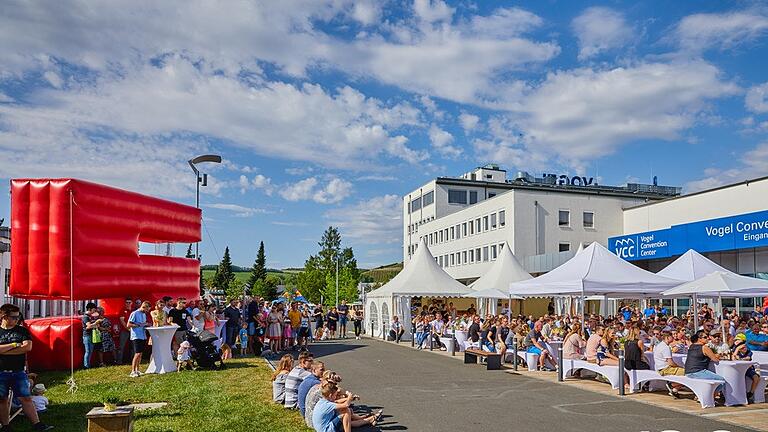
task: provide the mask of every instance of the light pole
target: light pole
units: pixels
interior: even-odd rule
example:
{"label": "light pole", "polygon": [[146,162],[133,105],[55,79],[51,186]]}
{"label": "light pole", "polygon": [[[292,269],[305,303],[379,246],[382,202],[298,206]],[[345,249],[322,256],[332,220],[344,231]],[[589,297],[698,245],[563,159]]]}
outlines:
{"label": "light pole", "polygon": [[[202,173],[197,169],[196,164],[204,162],[221,163],[222,159],[220,155],[208,154],[210,155],[201,155],[189,160],[188,162],[196,177],[196,208],[200,209],[200,186],[207,186],[207,174]],[[199,240],[195,246],[195,257],[200,261],[199,248]]]}
{"label": "light pole", "polygon": [[336,307],[340,306],[339,305],[339,257],[337,253],[336,260]]}

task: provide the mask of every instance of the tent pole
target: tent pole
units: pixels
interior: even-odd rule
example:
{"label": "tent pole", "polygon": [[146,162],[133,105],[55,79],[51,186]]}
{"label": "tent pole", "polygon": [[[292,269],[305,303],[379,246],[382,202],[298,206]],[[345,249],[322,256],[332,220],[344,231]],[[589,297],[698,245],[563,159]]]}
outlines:
{"label": "tent pole", "polygon": [[509,322],[511,322],[511,305],[512,297],[510,293],[509,297],[508,306],[508,310],[507,317]]}
{"label": "tent pole", "polygon": [[698,329],[699,326],[698,319],[697,296],[695,292],[692,296],[693,310],[694,327],[693,331],[694,333],[699,330]]}
{"label": "tent pole", "polygon": [[721,333],[722,341],[726,343],[727,343],[727,339],[724,326],[724,319],[723,312],[722,297],[720,294],[718,297],[718,304],[720,319]]}

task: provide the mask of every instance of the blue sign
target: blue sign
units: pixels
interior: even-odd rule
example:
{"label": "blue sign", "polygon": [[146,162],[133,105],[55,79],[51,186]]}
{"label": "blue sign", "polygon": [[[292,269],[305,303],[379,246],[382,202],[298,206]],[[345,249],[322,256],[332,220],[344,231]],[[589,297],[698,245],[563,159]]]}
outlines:
{"label": "blue sign", "polygon": [[663,258],[684,254],[688,249],[693,249],[699,252],[719,251],[768,246],[768,211],[752,213],[673,226],[667,229],[608,238],[608,248],[618,256],[628,261]]}

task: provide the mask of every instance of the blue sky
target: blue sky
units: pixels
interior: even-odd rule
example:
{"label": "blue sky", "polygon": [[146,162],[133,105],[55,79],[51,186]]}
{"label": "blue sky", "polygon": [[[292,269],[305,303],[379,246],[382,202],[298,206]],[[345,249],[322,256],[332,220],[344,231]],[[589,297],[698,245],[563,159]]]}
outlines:
{"label": "blue sky", "polygon": [[[595,176],[602,184],[648,181],[656,174],[662,184],[681,185],[689,192],[768,174],[768,9],[763,3],[746,1],[646,2],[489,2],[304,0],[273,2],[165,2],[115,1],[95,7],[88,1],[6,2],[0,12],[0,188],[7,197],[8,179],[18,177],[76,177],[101,182],[186,203],[194,204],[194,177],[185,161],[198,154],[217,153],[225,157],[222,165],[200,166],[211,176],[201,198],[205,223],[201,251],[204,263],[215,263],[228,245],[236,264],[251,265],[260,240],[265,241],[269,267],[301,266],[328,225],[340,226],[345,243],[354,248],[360,264],[367,267],[401,260],[401,195],[437,176],[455,175],[493,161],[512,171],[559,172]],[[0,217],[8,217],[8,199],[0,201]]]}

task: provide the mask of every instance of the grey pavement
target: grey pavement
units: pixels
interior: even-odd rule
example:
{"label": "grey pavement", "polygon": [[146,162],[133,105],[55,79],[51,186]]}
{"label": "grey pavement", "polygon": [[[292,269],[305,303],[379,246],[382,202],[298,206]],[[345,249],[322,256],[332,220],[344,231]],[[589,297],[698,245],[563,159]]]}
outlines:
{"label": "grey pavement", "polygon": [[384,408],[384,416],[376,431],[403,430],[422,432],[473,431],[587,432],[602,431],[638,432],[643,431],[689,432],[722,431],[738,432],[751,430],[696,415],[691,415],[616,397],[608,396],[580,389],[574,386],[546,382],[503,371],[487,371],[483,365],[468,365],[448,357],[370,339],[357,340],[351,339],[317,342],[310,349],[317,359],[325,362],[326,368],[337,371],[343,376],[342,387],[360,395],[361,410]]}

